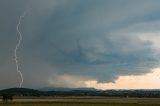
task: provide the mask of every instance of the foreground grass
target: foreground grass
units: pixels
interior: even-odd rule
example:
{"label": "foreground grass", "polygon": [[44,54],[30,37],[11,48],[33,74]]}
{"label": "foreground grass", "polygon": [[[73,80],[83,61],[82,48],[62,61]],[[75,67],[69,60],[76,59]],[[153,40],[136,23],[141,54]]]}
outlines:
{"label": "foreground grass", "polygon": [[6,104],[0,104],[0,106],[160,106],[159,104],[136,104],[128,103],[130,104],[126,103],[124,104],[122,103],[77,103],[73,102],[67,103],[69,102],[62,102],[64,103],[60,102],[62,103],[58,102],[60,103],[20,103]]}

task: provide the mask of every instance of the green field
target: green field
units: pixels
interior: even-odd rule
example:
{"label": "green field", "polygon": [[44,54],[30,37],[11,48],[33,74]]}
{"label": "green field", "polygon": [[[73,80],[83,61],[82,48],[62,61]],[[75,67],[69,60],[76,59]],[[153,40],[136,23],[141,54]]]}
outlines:
{"label": "green field", "polygon": [[39,98],[20,98],[19,100],[17,96],[12,102],[7,103],[3,104],[1,100],[0,106],[160,106],[160,98],[116,98],[98,97],[51,97],[43,98],[45,97]]}

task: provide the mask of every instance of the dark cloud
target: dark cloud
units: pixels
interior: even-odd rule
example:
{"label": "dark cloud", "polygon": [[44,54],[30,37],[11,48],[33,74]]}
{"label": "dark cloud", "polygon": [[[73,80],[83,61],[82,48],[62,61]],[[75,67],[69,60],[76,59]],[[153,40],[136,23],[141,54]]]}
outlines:
{"label": "dark cloud", "polygon": [[[85,80],[94,79],[103,82],[108,81],[106,82],[114,81],[119,75],[130,75],[143,74],[149,72],[151,68],[159,67],[159,59],[157,56],[158,52],[154,50],[152,41],[145,41],[135,34],[139,32],[143,33],[147,31],[143,26],[138,27],[138,29],[133,26],[143,22],[145,23],[159,20],[160,16],[156,14],[160,10],[158,1],[135,1],[121,0],[117,1],[111,0],[88,0],[84,1],[78,0],[31,0],[27,1],[23,0],[0,0],[0,6],[1,17],[0,20],[0,63],[1,68],[0,75],[0,83],[4,88],[7,87],[17,86],[19,76],[16,72],[15,64],[13,58],[15,45],[17,41],[17,37],[16,26],[20,15],[25,11],[27,11],[27,15],[22,22],[20,31],[23,33],[23,41],[18,53],[20,65],[20,69],[22,70],[24,77],[24,87],[37,87],[48,86],[52,84],[56,86],[75,86],[71,80],[74,79],[75,83],[81,80]],[[57,84],[63,81],[65,81],[61,84]]]}

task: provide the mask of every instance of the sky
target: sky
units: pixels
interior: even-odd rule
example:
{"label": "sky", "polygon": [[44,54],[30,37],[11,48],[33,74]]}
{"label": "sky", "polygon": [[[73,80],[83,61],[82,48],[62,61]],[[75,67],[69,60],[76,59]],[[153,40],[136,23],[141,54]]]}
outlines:
{"label": "sky", "polygon": [[18,59],[20,70],[23,74],[24,80],[22,87],[32,88],[53,87],[67,87],[71,88],[82,87],[91,87],[99,89],[160,89],[160,10],[160,0],[0,0],[0,89],[12,87],[18,87],[21,79],[19,74],[16,70],[16,66],[14,58],[14,50],[18,41],[18,34],[16,28],[20,17],[26,11],[26,15],[22,20],[19,29],[23,37],[22,42],[17,52]]}

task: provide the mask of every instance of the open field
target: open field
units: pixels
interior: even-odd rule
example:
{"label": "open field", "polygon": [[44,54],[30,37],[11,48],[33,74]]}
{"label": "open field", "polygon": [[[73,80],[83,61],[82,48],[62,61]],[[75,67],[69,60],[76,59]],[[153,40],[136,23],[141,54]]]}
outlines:
{"label": "open field", "polygon": [[13,100],[14,101],[9,103],[3,104],[1,100],[0,106],[160,106],[160,98],[116,98],[98,97],[52,97],[53,98],[49,97],[45,98],[33,98],[35,99],[23,98],[19,99],[17,98]]}

